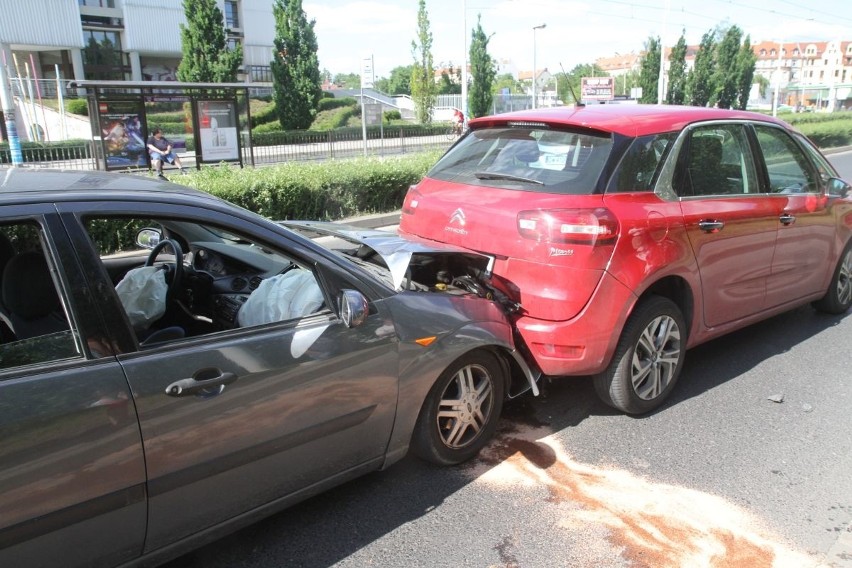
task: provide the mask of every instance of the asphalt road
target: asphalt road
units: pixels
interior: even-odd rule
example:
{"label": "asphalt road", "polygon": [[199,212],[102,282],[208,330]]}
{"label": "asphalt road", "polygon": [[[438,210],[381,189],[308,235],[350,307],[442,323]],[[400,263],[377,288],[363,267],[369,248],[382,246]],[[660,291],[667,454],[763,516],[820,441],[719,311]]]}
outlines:
{"label": "asphalt road", "polygon": [[[565,379],[545,384],[542,397],[517,400],[507,406],[498,436],[479,459],[458,468],[440,469],[408,457],[388,470],[356,480],[170,563],[171,568],[268,567],[504,567],[508,568],[681,566],[756,567],[852,566],[852,369],[850,351],[852,316],[830,317],[804,307],[690,350],[678,387],[663,409],[638,419],[620,415],[598,402],[589,380]],[[852,180],[852,151],[830,156],[845,177]]]}

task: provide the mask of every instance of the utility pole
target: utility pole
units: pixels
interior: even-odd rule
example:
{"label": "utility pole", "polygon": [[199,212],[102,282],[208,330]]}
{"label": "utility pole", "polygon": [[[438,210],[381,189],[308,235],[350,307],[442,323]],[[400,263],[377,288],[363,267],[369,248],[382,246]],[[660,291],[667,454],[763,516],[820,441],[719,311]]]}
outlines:
{"label": "utility pole", "polygon": [[23,165],[23,160],[20,142],[16,128],[15,107],[9,89],[9,84],[4,63],[0,61],[0,106],[2,106],[3,117],[5,121],[7,134],[12,162],[12,167],[18,167]]}
{"label": "utility pole", "polygon": [[535,109],[537,108],[537,76],[536,49],[536,30],[545,28],[547,23],[543,23],[543,24],[533,27],[533,33],[534,37],[533,46],[533,61],[532,84],[532,108]]}

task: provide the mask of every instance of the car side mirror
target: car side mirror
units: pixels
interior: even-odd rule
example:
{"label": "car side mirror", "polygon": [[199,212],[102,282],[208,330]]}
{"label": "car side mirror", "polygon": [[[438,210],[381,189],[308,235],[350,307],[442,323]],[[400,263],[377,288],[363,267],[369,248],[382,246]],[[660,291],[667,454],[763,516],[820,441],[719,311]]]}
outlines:
{"label": "car side mirror", "polygon": [[828,191],[828,195],[834,197],[847,197],[852,187],[850,184],[839,178],[830,178],[827,185]]}
{"label": "car side mirror", "polygon": [[136,236],[136,244],[142,248],[149,249],[153,249],[159,244],[162,239],[162,235],[159,230],[151,228],[144,228],[139,231]]}
{"label": "car side mirror", "polygon": [[338,304],[340,316],[345,326],[351,328],[358,327],[364,323],[369,313],[369,305],[367,299],[361,292],[351,289],[343,289],[338,296]]}

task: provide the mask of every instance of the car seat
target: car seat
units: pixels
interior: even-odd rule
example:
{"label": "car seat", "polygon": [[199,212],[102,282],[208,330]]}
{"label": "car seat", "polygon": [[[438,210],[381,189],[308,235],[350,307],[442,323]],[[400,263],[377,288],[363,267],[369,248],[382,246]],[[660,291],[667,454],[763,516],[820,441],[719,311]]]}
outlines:
{"label": "car seat", "polygon": [[715,136],[693,137],[690,141],[688,173],[693,196],[704,196],[726,194],[730,192],[730,188],[722,166],[723,148],[721,139]]}
{"label": "car seat", "polygon": [[16,255],[10,259],[3,270],[2,285],[2,302],[7,312],[8,324],[17,341],[70,329],[61,307],[61,303],[45,257],[39,252],[25,252]]}

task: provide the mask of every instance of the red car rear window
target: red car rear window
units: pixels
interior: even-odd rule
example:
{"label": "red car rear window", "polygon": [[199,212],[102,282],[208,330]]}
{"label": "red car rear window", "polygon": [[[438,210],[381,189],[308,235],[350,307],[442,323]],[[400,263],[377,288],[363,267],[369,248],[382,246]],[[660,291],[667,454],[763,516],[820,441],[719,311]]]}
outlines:
{"label": "red car rear window", "polygon": [[612,136],[535,127],[494,127],[474,130],[448,151],[426,176],[434,179],[483,186],[551,193],[578,194],[591,194],[594,189],[612,149]]}

